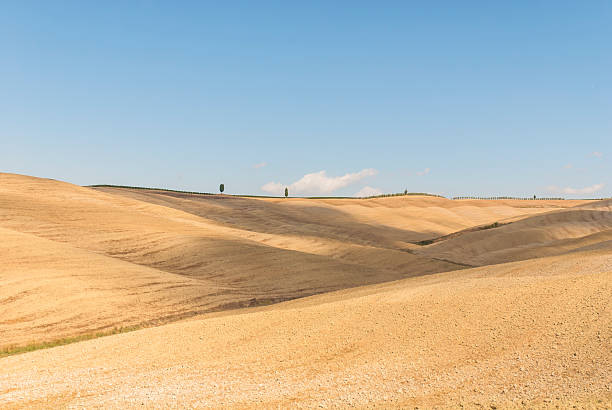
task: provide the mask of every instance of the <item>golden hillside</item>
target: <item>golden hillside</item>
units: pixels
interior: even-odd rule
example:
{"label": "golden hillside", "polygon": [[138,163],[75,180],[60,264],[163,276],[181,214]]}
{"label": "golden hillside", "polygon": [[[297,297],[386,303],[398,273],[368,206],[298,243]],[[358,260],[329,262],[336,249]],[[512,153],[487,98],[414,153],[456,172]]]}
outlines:
{"label": "golden hillside", "polygon": [[612,206],[610,201],[456,201],[423,195],[368,199],[278,199],[185,194],[169,191],[81,187],[58,181],[0,173],[0,284],[0,347],[18,346],[138,324],[146,329],[0,359],[0,403],[4,407],[168,407],[179,402],[190,407],[326,407],[487,406],[532,406],[610,405],[612,318]]}
{"label": "golden hillside", "polygon": [[463,268],[466,264],[447,258],[418,254],[412,242],[476,225],[511,218],[518,218],[576,204],[571,201],[544,202],[504,201],[493,203],[486,201],[457,202],[434,197],[413,197],[364,200],[285,200],[186,195],[156,191],[84,188],[63,182],[9,174],[0,174],[0,227],[4,240],[0,244],[4,256],[0,272],[3,282],[0,292],[2,311],[0,326],[0,347],[54,339],[124,326],[161,323],[209,311],[269,303],[344,288]]}
{"label": "golden hillside", "polygon": [[89,408],[186,407],[284,408],[289,407],[459,407],[583,407],[604,408],[612,405],[610,387],[612,360],[610,353],[612,332],[612,262],[609,251],[593,251],[417,277],[394,282],[340,291],[265,307],[240,310],[225,314],[212,314],[191,320],[0,359],[0,401],[11,407],[85,407]]}

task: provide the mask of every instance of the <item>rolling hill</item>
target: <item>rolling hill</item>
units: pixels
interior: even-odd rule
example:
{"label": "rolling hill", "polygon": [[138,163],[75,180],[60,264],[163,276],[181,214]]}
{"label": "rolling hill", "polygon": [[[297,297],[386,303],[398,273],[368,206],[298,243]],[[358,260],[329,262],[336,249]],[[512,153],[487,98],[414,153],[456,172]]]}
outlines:
{"label": "rolling hill", "polygon": [[334,407],[481,406],[606,406],[611,404],[612,276],[612,201],[477,201],[418,196],[360,199],[249,198],[108,187],[88,188],[57,181],[11,174],[0,174],[0,347],[10,352],[20,346],[135,326],[144,329],[0,359],[0,404],[4,407],[167,407],[179,403],[193,407]]}

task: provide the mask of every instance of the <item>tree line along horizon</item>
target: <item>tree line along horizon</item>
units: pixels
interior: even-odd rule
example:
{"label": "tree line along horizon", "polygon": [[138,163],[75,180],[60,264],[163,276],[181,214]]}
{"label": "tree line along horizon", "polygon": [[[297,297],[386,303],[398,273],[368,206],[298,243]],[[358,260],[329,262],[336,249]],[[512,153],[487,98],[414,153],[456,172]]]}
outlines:
{"label": "tree line along horizon", "polygon": [[[407,196],[427,196],[443,198],[451,200],[465,200],[469,199],[474,200],[566,200],[566,198],[560,197],[537,197],[536,195],[528,197],[498,196],[463,196],[447,197],[443,195],[435,194],[424,192],[408,192],[406,188],[405,192],[383,194],[359,197],[351,196],[304,196],[299,198],[319,199],[330,198],[350,199],[348,198],[363,199],[378,198],[409,195]],[[100,188],[104,187],[111,188],[136,189],[141,190],[155,190],[197,195],[216,195],[211,192],[204,192],[180,190],[174,189],[155,187],[150,187],[123,185],[106,184],[95,184],[91,185],[84,185],[84,187],[96,188]],[[571,198],[575,200],[607,200],[612,199],[612,197],[593,197],[589,198]],[[235,196],[258,197],[272,197],[274,196],[250,195],[242,195],[238,194]],[[225,190],[225,184],[220,184],[219,189],[222,194]],[[285,197],[288,197],[288,189],[286,186],[285,191]]]}
{"label": "tree line along horizon", "polygon": [[[534,193],[533,197],[522,197],[500,196],[485,197],[475,196],[463,196],[453,197],[449,199],[456,200],[466,199],[479,200],[550,200],[563,200],[566,198],[558,197],[537,197]],[[407,195],[417,195],[434,196],[436,197],[447,198],[441,195],[426,193],[415,193],[409,192],[406,188],[404,192],[396,193],[374,195],[365,197],[363,198],[370,198],[385,197]],[[222,195],[225,190],[225,183],[220,183],[219,190]],[[289,192],[288,187],[285,187],[284,192],[284,196],[288,198]]]}

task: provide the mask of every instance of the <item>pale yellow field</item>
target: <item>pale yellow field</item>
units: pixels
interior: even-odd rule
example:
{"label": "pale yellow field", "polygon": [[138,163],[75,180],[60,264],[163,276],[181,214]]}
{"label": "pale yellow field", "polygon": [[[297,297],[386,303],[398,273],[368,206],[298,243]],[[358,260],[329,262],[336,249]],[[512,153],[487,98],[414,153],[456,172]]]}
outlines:
{"label": "pale yellow field", "polygon": [[[453,201],[441,198],[413,196],[360,200],[267,199],[196,195],[112,188],[84,188],[61,182],[0,173],[0,347],[38,342],[130,325],[145,325],[146,329],[0,359],[0,407],[283,407],[532,406],[602,406],[612,406],[612,209],[610,201]],[[415,243],[458,232],[424,247]],[[503,224],[493,229],[474,229],[495,222]]]}

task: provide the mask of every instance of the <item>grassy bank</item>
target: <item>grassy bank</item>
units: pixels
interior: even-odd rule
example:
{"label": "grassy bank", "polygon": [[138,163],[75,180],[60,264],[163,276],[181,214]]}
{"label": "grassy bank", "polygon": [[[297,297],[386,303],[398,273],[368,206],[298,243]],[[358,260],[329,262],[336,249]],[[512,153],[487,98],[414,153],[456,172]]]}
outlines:
{"label": "grassy bank", "polygon": [[137,325],[125,327],[115,328],[111,330],[86,334],[71,337],[61,338],[56,340],[41,342],[35,342],[24,345],[11,346],[0,348],[0,358],[8,356],[20,354],[69,344],[103,337],[133,331],[142,328],[142,326]]}

